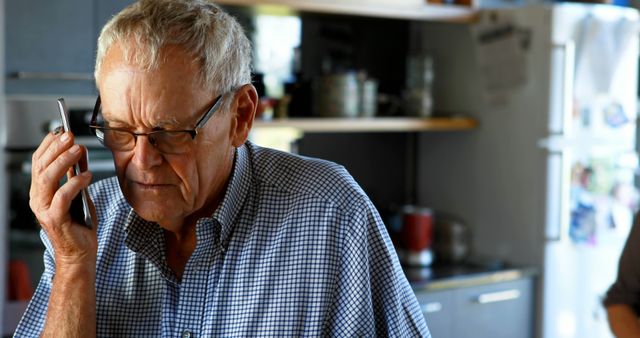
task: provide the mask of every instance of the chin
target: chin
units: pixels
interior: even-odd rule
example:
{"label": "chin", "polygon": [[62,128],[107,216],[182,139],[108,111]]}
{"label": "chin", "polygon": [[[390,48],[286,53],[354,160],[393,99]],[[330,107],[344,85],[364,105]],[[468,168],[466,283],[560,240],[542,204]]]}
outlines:
{"label": "chin", "polygon": [[147,221],[153,222],[160,223],[165,220],[175,218],[175,215],[171,215],[171,211],[161,207],[159,208],[153,205],[149,205],[149,203],[134,203],[132,206],[138,215]]}
{"label": "chin", "polygon": [[179,201],[182,201],[172,196],[133,196],[133,198],[127,198],[128,202],[139,216],[148,221],[160,223],[169,219],[174,219],[179,217],[179,211],[183,209],[179,205]]}

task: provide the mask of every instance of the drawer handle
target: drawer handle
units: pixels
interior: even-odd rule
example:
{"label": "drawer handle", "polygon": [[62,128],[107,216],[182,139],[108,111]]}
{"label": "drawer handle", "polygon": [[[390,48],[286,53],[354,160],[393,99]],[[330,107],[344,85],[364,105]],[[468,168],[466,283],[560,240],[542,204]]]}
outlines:
{"label": "drawer handle", "polygon": [[10,78],[14,79],[23,80],[53,80],[76,81],[90,81],[94,80],[93,74],[89,73],[67,72],[33,72],[19,71],[14,73],[10,74]]}
{"label": "drawer handle", "polygon": [[519,290],[515,289],[501,291],[497,292],[487,293],[479,295],[477,299],[477,303],[484,304],[493,303],[512,300],[519,298],[521,294]]}
{"label": "drawer handle", "polygon": [[423,313],[433,313],[440,312],[442,309],[442,304],[439,302],[431,302],[421,305],[421,309]]}

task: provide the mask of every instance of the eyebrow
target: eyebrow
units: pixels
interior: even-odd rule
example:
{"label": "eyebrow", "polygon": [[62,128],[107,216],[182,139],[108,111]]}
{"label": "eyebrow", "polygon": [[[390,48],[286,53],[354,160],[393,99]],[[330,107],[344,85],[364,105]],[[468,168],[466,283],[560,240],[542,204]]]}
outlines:
{"label": "eyebrow", "polygon": [[[153,124],[153,130],[163,130],[169,127],[174,127],[171,129],[179,129],[180,123],[175,117],[170,118],[154,122]],[[118,128],[129,129],[135,129],[135,127],[128,123],[124,121],[117,119],[108,119],[104,118],[104,111],[103,116],[106,126]]]}

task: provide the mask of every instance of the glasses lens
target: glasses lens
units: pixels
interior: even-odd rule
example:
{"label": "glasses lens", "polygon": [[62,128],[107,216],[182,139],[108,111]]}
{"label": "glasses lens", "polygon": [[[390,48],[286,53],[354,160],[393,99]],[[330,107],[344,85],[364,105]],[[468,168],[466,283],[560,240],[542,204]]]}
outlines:
{"label": "glasses lens", "polygon": [[188,151],[189,147],[193,140],[191,136],[188,132],[180,131],[159,131],[153,133],[149,135],[149,141],[161,152],[167,154],[177,154],[184,153]]}
{"label": "glasses lens", "polygon": [[135,142],[134,137],[131,133],[124,131],[108,129],[102,129],[103,135],[103,144],[107,147],[114,150],[122,151],[131,150],[135,146]]}
{"label": "glasses lens", "polygon": [[97,125],[104,125],[101,106],[98,98],[92,119],[92,130],[99,141],[108,148],[115,151],[129,151],[135,148],[136,140],[138,136],[145,136],[151,144],[160,152],[166,154],[182,154],[188,152],[189,148],[193,142],[195,131],[154,131],[149,133],[135,134],[129,131],[99,127]]}
{"label": "glasses lens", "polygon": [[100,143],[104,145],[105,144],[104,139],[104,132],[102,129],[95,127],[91,126],[91,129],[96,137],[99,141]]}

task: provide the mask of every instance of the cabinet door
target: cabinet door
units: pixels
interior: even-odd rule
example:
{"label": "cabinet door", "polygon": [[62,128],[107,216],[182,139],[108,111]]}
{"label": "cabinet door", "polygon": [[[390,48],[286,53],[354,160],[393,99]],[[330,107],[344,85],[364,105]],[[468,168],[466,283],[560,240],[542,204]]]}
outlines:
{"label": "cabinet door", "polygon": [[11,0],[5,2],[6,45],[5,50],[7,79],[6,86],[7,93],[54,94],[93,94],[94,83],[92,79],[95,43],[93,7],[93,1],[81,0]]}
{"label": "cabinet door", "polygon": [[136,0],[95,0],[96,12],[96,39],[99,34],[102,28],[113,16],[119,12],[124,8]]}
{"label": "cabinet door", "polygon": [[440,291],[434,292],[415,293],[425,318],[432,337],[443,338],[453,338],[452,326],[455,314],[454,306],[454,291]]}
{"label": "cabinet door", "polygon": [[526,338],[533,336],[533,320],[532,279],[526,279],[517,281],[494,284],[468,288],[458,290],[455,295],[455,303],[457,323],[454,327],[454,337],[460,337],[513,338],[513,337]]}

